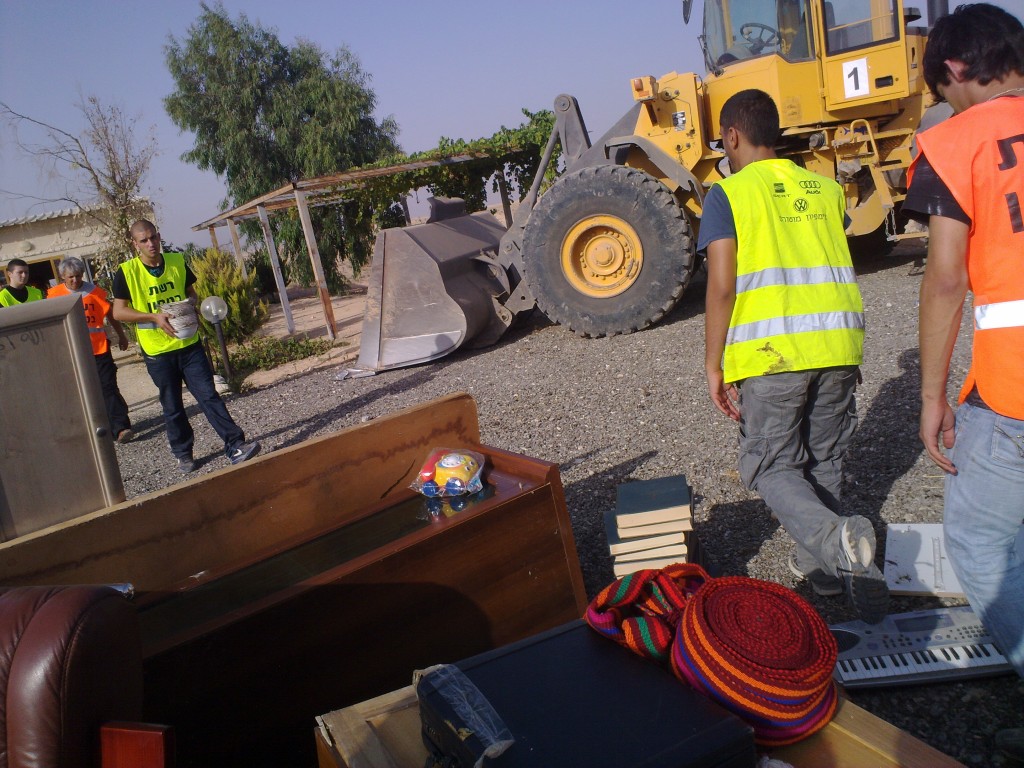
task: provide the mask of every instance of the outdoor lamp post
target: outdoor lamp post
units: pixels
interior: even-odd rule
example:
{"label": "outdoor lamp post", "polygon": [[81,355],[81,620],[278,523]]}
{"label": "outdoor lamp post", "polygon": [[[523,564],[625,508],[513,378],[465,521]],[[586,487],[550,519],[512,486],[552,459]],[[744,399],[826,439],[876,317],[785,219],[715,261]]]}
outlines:
{"label": "outdoor lamp post", "polygon": [[228,314],[228,308],[226,302],[218,296],[212,295],[203,300],[200,307],[200,312],[205,319],[214,325],[224,366],[225,380],[231,381],[231,372],[221,324]]}

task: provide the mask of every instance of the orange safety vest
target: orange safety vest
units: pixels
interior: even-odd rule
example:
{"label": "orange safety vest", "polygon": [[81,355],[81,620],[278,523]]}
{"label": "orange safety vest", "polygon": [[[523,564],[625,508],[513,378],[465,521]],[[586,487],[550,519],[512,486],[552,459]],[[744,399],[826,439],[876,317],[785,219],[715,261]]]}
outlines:
{"label": "orange safety vest", "polygon": [[49,289],[47,293],[47,298],[51,298],[65,295],[77,295],[81,296],[94,356],[103,354],[109,350],[109,343],[104,327],[104,320],[110,312],[112,305],[108,302],[106,293],[102,288],[86,281],[81,291],[74,292],[69,290],[65,285],[60,284]]}
{"label": "orange safety vest", "polygon": [[967,264],[970,289],[973,293],[975,327],[972,362],[958,400],[962,402],[975,386],[984,402],[997,413],[1016,419],[1024,419],[1024,238],[1024,97],[1004,97],[978,104],[918,135],[918,147],[971,221],[968,243]]}

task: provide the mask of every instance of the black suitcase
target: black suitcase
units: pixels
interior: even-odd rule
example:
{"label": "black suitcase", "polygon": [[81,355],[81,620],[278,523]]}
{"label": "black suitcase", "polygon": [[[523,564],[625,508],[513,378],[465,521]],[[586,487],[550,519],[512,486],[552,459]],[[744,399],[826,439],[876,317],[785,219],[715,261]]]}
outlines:
{"label": "black suitcase", "polygon": [[[677,680],[668,669],[644,659],[598,635],[580,620],[455,664],[483,696],[514,738],[514,742],[499,758],[485,758],[481,764],[493,768],[558,768],[574,766],[601,768],[752,768],[757,761],[752,729],[741,720]],[[466,709],[464,701],[439,688],[437,675],[425,675],[417,683],[424,742],[434,756],[434,765],[450,768],[473,768],[486,746],[458,711]]]}

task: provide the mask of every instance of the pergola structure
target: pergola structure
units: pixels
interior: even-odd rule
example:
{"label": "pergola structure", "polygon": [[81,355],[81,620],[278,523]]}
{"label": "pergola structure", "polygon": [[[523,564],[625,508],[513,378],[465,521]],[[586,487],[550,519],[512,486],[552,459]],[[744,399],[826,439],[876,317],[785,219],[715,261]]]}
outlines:
{"label": "pergola structure", "polygon": [[[333,341],[337,335],[333,311],[322,263],[309,212],[309,208],[339,203],[345,200],[348,193],[375,178],[434,167],[458,164],[487,157],[484,152],[473,152],[441,159],[412,161],[381,168],[360,169],[341,173],[330,174],[292,182],[191,227],[195,231],[208,229],[214,249],[219,249],[216,228],[227,226],[235,255],[244,270],[244,264],[236,222],[259,218],[289,333],[294,333],[294,326],[277,250],[269,224],[269,214],[294,208],[298,211],[323,311],[328,337]],[[510,220],[508,193],[501,182],[500,187],[507,220]]]}

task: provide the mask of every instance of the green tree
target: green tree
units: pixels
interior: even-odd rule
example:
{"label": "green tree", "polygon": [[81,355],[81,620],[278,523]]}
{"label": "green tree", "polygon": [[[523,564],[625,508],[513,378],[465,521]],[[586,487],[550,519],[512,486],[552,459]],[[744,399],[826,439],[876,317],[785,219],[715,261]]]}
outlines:
{"label": "green tree", "polygon": [[[398,153],[396,122],[390,117],[378,122],[373,116],[376,98],[356,57],[345,46],[330,55],[311,42],[300,40],[291,47],[284,45],[273,31],[251,23],[243,13],[232,20],[222,5],[201,4],[201,13],[182,40],[171,37],[165,49],[167,63],[176,88],[165,100],[165,108],[175,125],[196,135],[193,147],[182,158],[225,178],[231,205],[238,205],[292,181],[366,165]],[[310,211],[331,291],[345,287],[339,264],[346,258],[358,269],[372,249],[373,210],[342,211],[332,206]],[[293,277],[307,283],[312,279],[297,214],[273,217],[278,247]],[[258,228],[245,230],[254,242]]]}

